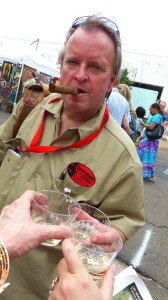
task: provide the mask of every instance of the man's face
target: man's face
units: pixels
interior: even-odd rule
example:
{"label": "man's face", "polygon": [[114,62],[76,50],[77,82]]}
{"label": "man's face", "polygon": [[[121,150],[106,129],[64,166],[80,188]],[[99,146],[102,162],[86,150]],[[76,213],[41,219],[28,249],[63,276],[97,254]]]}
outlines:
{"label": "man's face", "polygon": [[76,96],[70,95],[64,95],[63,97],[65,105],[76,112],[97,112],[101,105],[106,93],[110,91],[116,79],[116,78],[112,73],[112,68],[115,58],[115,53],[114,46],[109,36],[105,33],[101,31],[94,31],[92,32],[83,30],[82,28],[78,28],[70,38],[66,46],[65,54],[61,70],[60,84],[67,85],[79,89],[80,93]]}
{"label": "man's face", "polygon": [[163,110],[165,110],[166,106],[166,103],[161,101],[160,104],[160,108]]}
{"label": "man's face", "polygon": [[33,77],[31,72],[29,70],[28,75],[29,79],[31,79]]}

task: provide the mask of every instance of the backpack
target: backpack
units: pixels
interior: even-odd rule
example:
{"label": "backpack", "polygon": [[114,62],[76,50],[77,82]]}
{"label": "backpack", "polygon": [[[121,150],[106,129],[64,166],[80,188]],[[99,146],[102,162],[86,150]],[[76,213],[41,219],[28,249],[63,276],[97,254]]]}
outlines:
{"label": "backpack", "polygon": [[131,131],[130,137],[134,143],[135,143],[137,139],[136,124],[136,118],[134,114],[130,112],[131,120],[129,123],[129,124]]}
{"label": "backpack", "polygon": [[23,98],[23,104],[24,104],[21,110],[20,114],[14,127],[14,136],[16,136],[21,125],[30,112],[32,111],[34,107],[42,101],[44,97],[48,96],[50,93],[77,94],[78,92],[79,91],[75,88],[70,87],[62,85],[56,85],[52,83],[48,85],[44,83],[41,80],[40,84],[32,85],[28,88]]}
{"label": "backpack", "polygon": [[40,103],[47,94],[43,89],[44,88],[40,85],[31,85],[27,90],[23,98],[22,97],[23,101],[24,104],[22,108],[16,123],[14,127],[14,136],[16,136],[18,132],[20,127],[25,119],[37,104]]}

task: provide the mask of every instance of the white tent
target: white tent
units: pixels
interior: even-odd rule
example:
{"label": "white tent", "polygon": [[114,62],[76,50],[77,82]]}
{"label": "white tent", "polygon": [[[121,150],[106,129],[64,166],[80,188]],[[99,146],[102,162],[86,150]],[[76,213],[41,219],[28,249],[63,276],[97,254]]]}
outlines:
{"label": "white tent", "polygon": [[31,46],[29,46],[25,49],[12,49],[1,47],[0,48],[0,60],[3,61],[8,61],[21,64],[24,65],[26,65],[50,76],[59,78],[60,74],[59,70],[56,66],[52,65],[43,57],[36,51],[31,48]]}

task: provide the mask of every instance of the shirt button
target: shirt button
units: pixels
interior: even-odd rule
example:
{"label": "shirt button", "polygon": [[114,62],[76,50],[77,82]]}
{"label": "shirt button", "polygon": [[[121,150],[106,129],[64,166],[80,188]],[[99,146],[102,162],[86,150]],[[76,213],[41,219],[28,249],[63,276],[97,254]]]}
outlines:
{"label": "shirt button", "polygon": [[35,172],[33,172],[32,176],[34,177],[32,178],[37,178],[37,173]]}
{"label": "shirt button", "polygon": [[7,160],[9,163],[11,159],[9,158]]}

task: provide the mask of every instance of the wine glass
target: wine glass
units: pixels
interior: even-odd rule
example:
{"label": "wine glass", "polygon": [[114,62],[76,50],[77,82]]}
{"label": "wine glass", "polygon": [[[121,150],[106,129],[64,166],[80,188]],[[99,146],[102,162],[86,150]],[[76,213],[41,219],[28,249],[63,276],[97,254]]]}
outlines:
{"label": "wine glass", "polygon": [[[99,287],[104,273],[108,268],[118,253],[122,249],[123,244],[122,240],[116,230],[98,222],[97,220],[80,220],[82,221],[77,221],[72,224],[72,241],[79,254],[80,257],[83,263],[96,282]],[[92,242],[92,236],[96,235],[99,234],[99,242],[96,243]],[[105,243],[104,241],[105,234],[108,239]],[[104,238],[101,240],[102,236]]]}
{"label": "wine glass", "polygon": [[94,206],[89,205],[85,203],[83,203],[79,202],[81,210],[79,216],[76,218],[79,220],[85,219],[85,216],[87,219],[87,215],[83,214],[82,215],[82,211],[86,212],[88,215],[97,220],[101,223],[107,225],[107,226],[111,226],[111,224],[110,220],[106,214],[102,211]]}
{"label": "wine glass", "polygon": [[[34,199],[33,204],[33,208],[31,212],[32,217],[35,222],[37,223],[49,225],[64,225],[68,226],[73,222],[74,222],[80,210],[80,205],[76,202],[68,195],[54,191],[55,190],[43,190],[39,192],[44,195],[48,198],[48,200],[45,206],[43,205],[39,205]],[[52,239],[50,240],[46,240],[48,241],[42,243],[42,245],[49,246],[54,246],[58,245],[61,240]]]}

